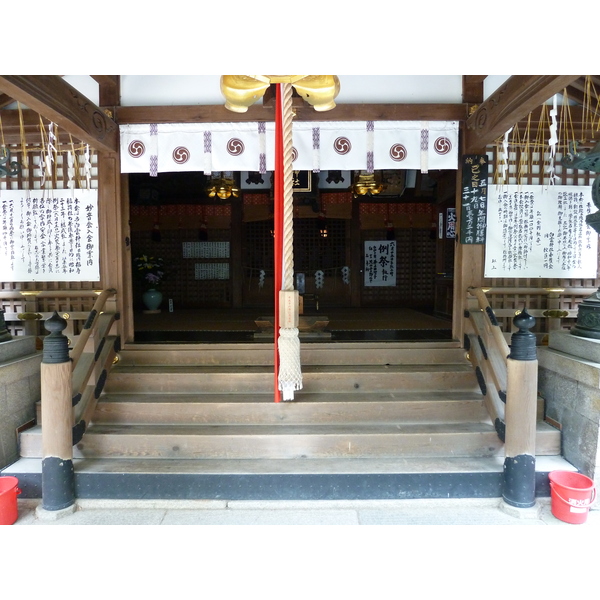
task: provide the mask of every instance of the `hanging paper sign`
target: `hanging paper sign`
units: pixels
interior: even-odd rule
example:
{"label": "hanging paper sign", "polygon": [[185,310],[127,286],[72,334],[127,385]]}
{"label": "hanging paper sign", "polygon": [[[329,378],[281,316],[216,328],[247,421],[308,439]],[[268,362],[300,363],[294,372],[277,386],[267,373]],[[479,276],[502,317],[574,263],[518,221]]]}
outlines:
{"label": "hanging paper sign", "polygon": [[456,236],[456,208],[447,208],[446,231],[446,238],[450,239],[454,239]]}
{"label": "hanging paper sign", "polygon": [[396,286],[396,241],[366,241],[365,246],[364,271],[364,284],[366,287],[375,286]]}
{"label": "hanging paper sign", "polygon": [[462,185],[461,206],[460,239],[461,244],[485,244],[486,238],[487,185],[488,173],[487,155],[465,155],[462,159]]}
{"label": "hanging paper sign", "polygon": [[539,278],[597,278],[597,257],[598,235],[586,222],[586,216],[594,210],[591,194],[591,186],[556,186],[512,185],[498,186],[489,186],[487,235],[485,265],[485,277]]}
{"label": "hanging paper sign", "polygon": [[93,189],[77,189],[73,190],[43,190],[38,191],[0,190],[0,215],[2,231],[0,237],[0,281],[8,282],[59,281],[79,281],[94,282],[100,280],[99,267],[98,218],[97,201],[98,191]]}

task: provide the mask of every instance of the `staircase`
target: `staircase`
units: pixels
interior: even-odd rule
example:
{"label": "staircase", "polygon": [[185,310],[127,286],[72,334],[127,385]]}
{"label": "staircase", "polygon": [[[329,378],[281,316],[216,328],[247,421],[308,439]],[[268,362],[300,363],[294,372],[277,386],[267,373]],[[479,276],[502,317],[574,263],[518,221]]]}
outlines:
{"label": "staircase", "polygon": [[[473,369],[456,343],[302,343],[303,387],[293,402],[273,403],[273,348],[271,344],[130,345],[121,350],[119,363],[111,371],[93,419],[82,441],[74,449],[77,498],[277,499],[380,499],[459,497],[501,497],[504,448],[487,414]],[[37,426],[20,434],[21,459],[5,472],[18,476],[24,497],[41,496],[41,432]],[[537,435],[538,495],[548,495],[547,474],[560,460],[560,432],[539,419]]]}

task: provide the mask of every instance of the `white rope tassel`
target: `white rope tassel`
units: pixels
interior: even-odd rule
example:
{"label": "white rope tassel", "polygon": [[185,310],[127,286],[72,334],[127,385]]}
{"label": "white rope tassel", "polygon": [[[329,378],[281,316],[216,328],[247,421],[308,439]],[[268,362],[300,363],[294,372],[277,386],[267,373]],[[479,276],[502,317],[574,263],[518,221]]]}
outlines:
{"label": "white rope tassel", "polygon": [[300,349],[299,332],[298,328],[280,328],[278,344],[280,360],[279,381],[279,388],[282,392],[284,401],[294,400],[294,392],[298,390],[302,389],[302,378],[300,356]]}
{"label": "white rope tassel", "polygon": [[[285,82],[282,86],[283,158],[283,244],[282,287],[284,291],[293,291],[294,266],[293,255],[293,195],[292,142],[292,85]],[[281,327],[279,333],[278,345],[279,351],[280,365],[278,377],[278,387],[283,393],[283,401],[294,399],[294,391],[302,389],[302,378],[300,356],[299,332],[297,327]]]}

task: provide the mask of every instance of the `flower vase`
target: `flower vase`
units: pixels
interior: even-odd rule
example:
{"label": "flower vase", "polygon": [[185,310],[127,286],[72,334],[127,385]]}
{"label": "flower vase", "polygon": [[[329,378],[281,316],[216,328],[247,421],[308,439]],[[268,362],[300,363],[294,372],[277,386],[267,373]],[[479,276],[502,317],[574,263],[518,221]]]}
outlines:
{"label": "flower vase", "polygon": [[142,299],[144,304],[149,312],[160,312],[159,307],[162,301],[163,295],[159,290],[154,289],[150,289],[143,293]]}

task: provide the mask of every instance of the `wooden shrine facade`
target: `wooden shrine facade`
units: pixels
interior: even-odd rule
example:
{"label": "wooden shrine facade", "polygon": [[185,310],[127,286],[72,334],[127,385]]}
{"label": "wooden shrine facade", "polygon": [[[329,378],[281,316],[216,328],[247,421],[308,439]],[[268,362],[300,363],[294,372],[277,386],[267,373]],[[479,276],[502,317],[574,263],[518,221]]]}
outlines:
{"label": "wooden shrine facade", "polygon": [[[194,123],[272,120],[274,107],[268,91],[263,106],[253,106],[244,114],[231,113],[222,106],[119,107],[119,76],[94,76],[100,86],[100,106],[96,106],[58,76],[0,76],[0,108],[17,101],[29,108],[21,111],[1,109],[3,140],[20,157],[23,140],[31,147],[30,158],[44,145],[39,124],[55,123],[61,143],[88,144],[92,150],[94,169],[91,185],[99,190],[100,258],[101,277],[99,282],[41,284],[4,282],[2,290],[116,289],[121,318],[120,324],[124,341],[133,339],[134,286],[131,271],[132,252],[153,230],[148,224],[157,217],[152,212],[130,202],[129,178],[120,174],[118,131],[119,124],[182,122]],[[463,76],[463,102],[459,104],[377,104],[341,105],[319,116],[320,120],[458,120],[461,128],[461,154],[488,152],[495,169],[497,140],[517,123],[533,119],[541,120],[540,108],[543,103],[569,86],[573,99],[579,76],[513,76],[487,100],[483,101],[483,76]],[[454,338],[462,339],[465,290],[472,285],[508,288],[547,287],[591,287],[596,281],[534,281],[488,280],[483,277],[483,246],[447,242],[433,251],[434,272],[454,271],[451,283],[445,282],[441,303],[452,312]],[[436,196],[428,211],[413,213],[412,225],[397,228],[403,234],[419,229],[426,238],[439,211],[455,205],[459,212],[460,184],[456,177],[440,174]],[[370,229],[359,222],[369,223],[368,208],[349,198],[326,199],[329,219],[339,210],[339,234],[357,240]],[[256,241],[266,231],[259,232],[259,220],[220,214],[207,215],[216,242],[223,236],[243,240],[242,231]],[[518,292],[492,297],[493,307],[508,308],[527,302],[529,307],[539,299]],[[31,168],[9,184],[20,189],[33,189],[40,185],[41,176],[33,161]],[[232,306],[261,300],[243,297],[245,286],[230,288],[214,301],[218,304],[223,299]],[[260,259],[253,258],[250,264],[232,262],[241,282],[260,273]],[[347,246],[348,256],[332,258],[332,268],[357,265],[356,246]],[[248,193],[242,205],[246,214],[268,207],[268,197],[251,199]],[[579,135],[585,110],[574,105],[570,115],[570,127]],[[314,111],[296,97],[296,120],[314,120]],[[64,179],[65,164],[57,162],[52,183],[59,187]],[[178,223],[167,226],[169,219],[180,219],[182,215],[163,215],[163,232],[181,230]],[[337,291],[349,305],[360,303],[357,297],[347,296],[342,284]],[[46,309],[60,308],[61,299],[45,298]],[[591,181],[591,173],[578,176],[577,184],[586,185]],[[534,174],[518,172],[521,181],[533,182]],[[514,160],[516,166],[529,150],[520,150]],[[91,300],[81,297],[81,310],[89,309]],[[220,216],[232,223],[230,228],[218,226]],[[572,308],[579,299],[567,297],[564,301]],[[18,311],[20,307],[4,302],[5,309]],[[531,150],[531,162],[540,161]],[[416,247],[412,236],[406,246]],[[242,210],[231,203],[230,211]],[[314,220],[314,215],[307,215],[307,223]],[[196,231],[195,223],[188,237]]]}

